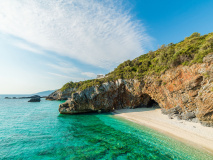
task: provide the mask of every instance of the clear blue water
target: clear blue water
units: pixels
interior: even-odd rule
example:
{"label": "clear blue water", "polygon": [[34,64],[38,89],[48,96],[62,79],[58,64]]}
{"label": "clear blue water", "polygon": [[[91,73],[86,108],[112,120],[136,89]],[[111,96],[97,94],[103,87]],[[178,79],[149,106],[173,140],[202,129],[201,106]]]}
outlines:
{"label": "clear blue water", "polygon": [[47,101],[43,99],[40,103],[28,103],[26,99],[14,99],[7,100],[0,96],[0,159],[30,159],[34,160],[71,159],[81,160],[88,159],[116,159],[120,160],[131,159],[150,159],[165,160],[170,159],[197,160],[195,159],[204,160],[213,159],[211,155],[203,151],[191,147],[148,128],[136,124],[114,116],[110,114],[96,114],[74,115],[60,115],[58,112],[58,105],[63,102],[51,101]]}

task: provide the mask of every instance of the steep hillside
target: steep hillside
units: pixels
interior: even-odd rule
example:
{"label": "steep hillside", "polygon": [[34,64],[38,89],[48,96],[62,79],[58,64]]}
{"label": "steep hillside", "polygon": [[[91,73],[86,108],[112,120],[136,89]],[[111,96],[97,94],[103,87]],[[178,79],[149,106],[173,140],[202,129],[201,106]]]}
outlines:
{"label": "steep hillside", "polygon": [[131,61],[127,61],[121,64],[111,73],[107,74],[106,78],[74,83],[70,82],[66,84],[59,90],[51,94],[47,99],[56,100],[68,99],[69,100],[59,106],[59,112],[63,114],[70,114],[90,112],[106,112],[121,108],[132,108],[155,105],[159,105],[162,109],[163,113],[168,114],[171,118],[175,116],[181,119],[196,121],[198,121],[207,126],[213,126],[213,32],[207,35],[201,36],[197,33],[195,33],[176,44],[170,44],[162,47],[156,51],[143,55]]}
{"label": "steep hillside", "polygon": [[197,63],[202,63],[204,57],[209,53],[213,52],[213,32],[202,36],[198,33],[194,33],[189,37],[187,37],[182,41],[176,44],[171,43],[167,45],[160,46],[162,47],[155,51],[150,51],[149,53],[142,55],[132,61],[128,60],[122,63],[112,72],[106,75],[106,78],[100,79],[90,80],[78,82],[76,83],[70,82],[64,85],[61,89],[61,91],[71,88],[78,88],[78,90],[83,90],[89,87],[96,85],[101,85],[102,83],[111,81],[119,79],[134,79],[141,80],[144,76],[149,75],[159,75],[163,74],[166,70],[180,66],[178,65],[190,66]]}

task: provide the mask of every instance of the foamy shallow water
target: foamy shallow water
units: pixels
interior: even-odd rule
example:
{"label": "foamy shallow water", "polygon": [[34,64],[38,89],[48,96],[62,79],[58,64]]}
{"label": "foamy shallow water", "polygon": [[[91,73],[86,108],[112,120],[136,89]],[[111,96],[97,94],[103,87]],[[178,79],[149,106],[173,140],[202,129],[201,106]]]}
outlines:
{"label": "foamy shallow water", "polygon": [[26,99],[14,99],[9,100],[0,98],[0,159],[72,159],[142,159],[160,159],[164,160],[171,159],[213,159],[211,155],[175,140],[153,130],[136,124],[110,114],[96,114],[74,115],[60,115],[58,112],[58,107],[61,102],[53,101],[47,101],[43,99],[40,103],[28,103]]}

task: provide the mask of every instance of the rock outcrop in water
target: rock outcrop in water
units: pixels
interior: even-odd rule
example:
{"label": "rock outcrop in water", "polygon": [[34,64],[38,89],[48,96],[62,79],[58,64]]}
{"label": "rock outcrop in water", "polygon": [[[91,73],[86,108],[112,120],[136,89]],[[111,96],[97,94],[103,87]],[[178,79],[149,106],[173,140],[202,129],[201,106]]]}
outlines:
{"label": "rock outcrop in water", "polygon": [[123,80],[119,79],[114,82],[110,82],[104,83],[100,86],[95,86],[91,87],[79,92],[73,93],[70,99],[66,102],[60,105],[59,110],[60,113],[66,114],[81,113],[98,111],[107,112],[115,110],[113,109],[128,108],[133,108],[138,107],[147,106],[152,103],[151,97],[148,95],[142,92],[142,88],[143,84],[136,80]]}
{"label": "rock outcrop in water", "polygon": [[213,126],[213,54],[210,54],[203,58],[203,63],[187,66],[179,65],[178,67],[167,70],[167,71],[159,76],[152,75],[143,77],[140,81],[132,79],[131,80],[121,79],[104,83],[99,86],[93,86],[80,91],[76,87],[62,92],[59,89],[46,98],[52,100],[62,100],[69,99],[58,107],[61,114],[73,114],[91,112],[107,112],[122,108],[134,108],[138,107],[149,106],[157,103],[162,108],[162,112],[169,115],[172,119],[175,115],[180,119],[199,121],[204,125],[209,126]]}
{"label": "rock outcrop in water", "polygon": [[27,102],[40,102],[40,99],[41,97],[37,95],[33,96],[31,96],[31,99]]}

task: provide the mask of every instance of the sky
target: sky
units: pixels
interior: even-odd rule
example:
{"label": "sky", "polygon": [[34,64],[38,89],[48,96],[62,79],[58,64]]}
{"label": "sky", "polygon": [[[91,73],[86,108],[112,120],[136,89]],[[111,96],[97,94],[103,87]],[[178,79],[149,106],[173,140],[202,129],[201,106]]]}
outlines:
{"label": "sky", "polygon": [[77,0],[0,0],[0,94],[30,94],[42,91],[58,89],[71,80],[75,82],[95,78],[97,74],[105,74],[111,71],[124,61],[129,59],[131,60],[149,51],[158,49],[162,44],[177,43],[194,32],[198,32],[203,35],[213,31],[213,23],[212,19],[213,11],[213,0],[160,0]]}

